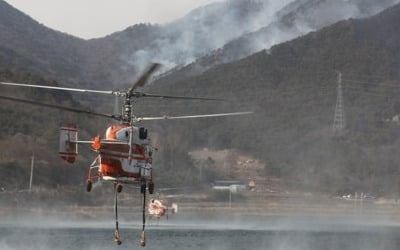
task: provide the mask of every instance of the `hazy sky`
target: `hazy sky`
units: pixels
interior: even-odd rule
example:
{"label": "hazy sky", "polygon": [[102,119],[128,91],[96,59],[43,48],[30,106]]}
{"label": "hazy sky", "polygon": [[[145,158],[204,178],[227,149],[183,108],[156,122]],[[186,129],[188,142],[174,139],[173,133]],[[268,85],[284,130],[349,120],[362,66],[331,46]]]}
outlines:
{"label": "hazy sky", "polygon": [[164,23],[183,16],[193,9],[211,2],[215,2],[218,0],[4,0],[39,22],[51,28],[61,31],[83,38],[92,38],[104,36],[132,25],[143,22],[158,23]]}

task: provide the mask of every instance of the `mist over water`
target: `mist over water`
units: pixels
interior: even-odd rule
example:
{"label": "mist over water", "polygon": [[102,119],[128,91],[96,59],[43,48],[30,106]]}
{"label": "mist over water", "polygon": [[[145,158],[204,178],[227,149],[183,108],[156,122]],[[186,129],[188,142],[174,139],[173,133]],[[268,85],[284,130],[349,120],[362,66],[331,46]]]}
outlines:
{"label": "mist over water", "polygon": [[[321,218],[314,216],[274,216],[270,217],[264,216],[244,217],[235,215],[229,222],[229,215],[225,219],[217,220],[202,218],[175,218],[170,220],[150,221],[147,228],[147,245],[145,249],[208,249],[213,250],[240,249],[307,250],[319,249],[328,250],[355,250],[398,249],[400,245],[400,225],[381,219],[376,220],[369,218]],[[73,249],[135,249],[140,248],[139,243],[141,227],[139,223],[130,223],[123,220],[120,225],[120,230],[123,242],[122,246],[116,246],[113,241],[113,224],[112,220],[102,222],[90,221],[80,222],[48,220],[34,221],[23,220],[19,225],[0,223],[0,250],[11,250],[24,249],[28,250]]]}
{"label": "mist over water", "polygon": [[[398,249],[400,232],[399,228],[382,231],[364,231],[360,232],[326,231],[319,232],[311,231],[284,231],[250,230],[177,229],[148,229],[147,234],[147,249],[264,249],[299,250],[324,249],[347,249],[351,250]],[[67,249],[126,249],[139,248],[140,229],[121,229],[123,244],[118,247],[114,245],[112,234],[114,229],[80,228],[49,228],[45,229],[23,228],[0,228],[0,248],[4,250],[24,249],[28,250]]]}

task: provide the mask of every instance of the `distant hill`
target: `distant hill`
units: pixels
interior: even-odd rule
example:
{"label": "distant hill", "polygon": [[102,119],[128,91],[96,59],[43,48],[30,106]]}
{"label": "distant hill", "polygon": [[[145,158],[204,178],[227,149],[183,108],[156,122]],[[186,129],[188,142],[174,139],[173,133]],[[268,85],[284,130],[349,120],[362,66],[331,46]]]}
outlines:
{"label": "distant hill", "polygon": [[[123,76],[133,77],[136,72],[129,67],[124,69],[121,67],[120,58],[127,50],[139,50],[154,37],[145,37],[152,32],[153,26],[147,25],[136,25],[127,29],[121,34],[113,34],[112,36],[101,39],[83,40],[61,32],[53,30],[39,23],[2,0],[0,0],[0,66],[4,68],[12,69],[21,69],[46,76],[64,83],[63,85],[99,87],[107,84],[108,86],[113,85],[116,75],[118,80],[125,79]],[[132,42],[120,42],[130,36]],[[125,61],[123,65],[130,66]]]}
{"label": "distant hill", "polygon": [[82,62],[85,61],[83,54],[86,49],[85,41],[57,31],[52,30],[35,21],[28,16],[15,9],[4,1],[0,0],[0,7],[0,64],[6,64],[8,68],[23,68],[32,72],[40,73],[48,76],[54,79],[70,79],[76,81],[82,76]]}

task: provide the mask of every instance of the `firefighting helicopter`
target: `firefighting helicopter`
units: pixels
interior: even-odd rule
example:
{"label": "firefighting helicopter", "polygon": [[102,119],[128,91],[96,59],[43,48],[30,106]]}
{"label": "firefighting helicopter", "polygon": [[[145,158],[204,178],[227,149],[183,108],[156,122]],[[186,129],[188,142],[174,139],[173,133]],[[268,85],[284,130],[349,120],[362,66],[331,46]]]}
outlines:
{"label": "firefighting helicopter", "polygon": [[114,201],[115,223],[114,240],[118,246],[122,243],[119,231],[118,212],[118,195],[122,190],[124,184],[140,184],[140,191],[143,196],[142,219],[142,229],[140,242],[141,246],[146,246],[145,230],[146,190],[151,194],[154,192],[154,185],[152,169],[152,163],[153,147],[146,128],[135,126],[135,124],[144,121],[164,120],[175,119],[186,119],[208,117],[214,117],[231,116],[251,114],[253,112],[241,112],[195,115],[178,116],[138,117],[133,114],[134,100],[138,98],[153,98],[213,101],[222,101],[222,99],[163,95],[153,94],[137,91],[137,88],[144,86],[151,76],[161,65],[157,63],[153,63],[138,79],[129,89],[125,90],[109,91],[36,85],[8,82],[0,82],[1,85],[60,90],[66,91],[112,95],[123,98],[123,112],[119,115],[106,114],[93,111],[40,102],[24,99],[0,95],[0,99],[31,104],[55,109],[113,119],[119,121],[120,123],[109,126],[106,130],[104,138],[97,136],[90,140],[78,140],[78,130],[76,125],[72,124],[68,124],[62,125],[60,129],[59,152],[60,157],[70,163],[74,163],[78,154],[78,144],[89,144],[98,155],[90,166],[88,173],[86,190],[90,192],[94,181],[110,181],[114,183]]}

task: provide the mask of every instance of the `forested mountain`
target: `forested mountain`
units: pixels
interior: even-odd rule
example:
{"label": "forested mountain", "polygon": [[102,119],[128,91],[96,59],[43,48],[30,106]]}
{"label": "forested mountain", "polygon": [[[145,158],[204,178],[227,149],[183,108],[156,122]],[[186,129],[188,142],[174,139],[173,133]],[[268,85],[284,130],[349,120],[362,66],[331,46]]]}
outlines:
{"label": "forested mountain", "polygon": [[[246,117],[236,117],[187,121],[168,121],[144,124],[156,133],[153,137],[159,149],[155,163],[164,182],[179,183],[186,181],[193,184],[194,163],[187,154],[189,150],[201,147],[210,147],[216,149],[235,148],[267,162],[264,174],[280,177],[296,188],[323,191],[332,193],[362,190],[368,192],[397,194],[400,181],[397,168],[400,131],[395,117],[400,113],[399,92],[400,39],[398,29],[400,6],[397,5],[373,17],[365,19],[349,19],[259,52],[240,60],[214,67],[198,75],[186,77],[185,72],[178,71],[167,77],[160,78],[149,86],[149,91],[166,94],[217,97],[226,98],[229,102],[186,102],[158,100],[141,100],[136,108],[138,115],[174,115],[245,110],[252,110],[256,114]],[[0,71],[0,80],[40,84],[57,85],[58,75],[76,85],[88,79],[101,79],[105,81],[114,77],[99,68],[108,67],[112,68],[124,61],[114,52],[119,51],[127,38],[141,37],[135,44],[123,51],[129,57],[129,51],[141,50],[147,44],[147,39],[158,39],[160,27],[151,25],[138,25],[124,31],[113,34],[105,38],[85,41],[52,31],[69,41],[68,45],[54,48],[54,58],[48,56],[47,51],[32,57],[30,47],[45,42],[38,38],[29,45],[8,42],[6,47],[1,39],[1,66],[15,69]],[[21,160],[16,160],[21,154],[21,145],[29,144],[34,145],[48,164],[46,169],[56,177],[47,180],[47,185],[71,184],[83,172],[88,169],[67,166],[74,171],[66,171],[67,167],[57,159],[58,124],[64,121],[78,122],[83,127],[82,138],[104,133],[107,121],[55,112],[45,113],[42,109],[2,102],[0,136],[3,150],[1,168],[14,177],[26,172],[11,171],[16,165],[22,167]],[[344,98],[347,125],[342,137],[333,137],[332,126],[338,80],[338,70],[343,74]],[[26,97],[75,106],[81,105],[68,95],[39,91],[2,88],[2,94],[11,95],[20,94]],[[73,55],[63,58],[62,54],[72,48],[87,48],[89,43],[90,51],[97,50],[101,55],[98,64],[89,64],[91,68],[83,73],[79,63],[94,60],[95,52],[85,59]],[[81,155],[79,166],[87,166],[91,160],[89,151]],[[64,68],[63,63],[68,63],[75,59],[77,63]],[[35,34],[40,34],[42,26],[37,23]],[[131,68],[127,67],[113,72],[128,72]],[[43,44],[44,52],[52,46]],[[18,36],[16,26],[12,34]],[[29,147],[23,147],[26,156]],[[41,143],[34,144],[33,137]],[[4,33],[8,26],[1,26]],[[62,64],[54,68],[56,61]]]}
{"label": "forested mountain", "polygon": [[[127,69],[121,69],[120,57],[128,50],[136,50],[140,49],[151,40],[155,39],[149,34],[158,28],[150,25],[136,25],[127,29],[121,34],[115,34],[112,39],[108,38],[87,40],[80,39],[48,28],[11,6],[4,1],[0,0],[0,67],[11,69],[23,69],[37,74],[46,75],[47,77],[64,83],[64,85],[98,87],[104,85],[111,86],[116,75],[122,76],[118,80],[123,79],[124,73],[129,70],[128,74],[131,78],[135,74],[135,70],[131,67]],[[132,37],[132,42],[121,44],[120,40],[125,37]]]}
{"label": "forested mountain", "polygon": [[[242,60],[216,67],[198,76],[187,78],[179,82],[161,80],[153,85],[155,91],[166,92],[171,89],[180,94],[192,94],[211,96],[222,96],[234,101],[235,105],[219,105],[211,108],[218,111],[234,108],[251,109],[255,111],[254,116],[213,122],[198,121],[191,123],[190,131],[186,131],[183,126],[179,128],[182,140],[190,140],[193,146],[199,147],[211,144],[218,148],[229,147],[239,148],[265,160],[267,173],[283,177],[293,186],[332,192],[346,192],[360,190],[378,193],[390,192],[398,194],[398,185],[400,184],[397,151],[400,145],[400,128],[395,116],[400,113],[399,90],[400,37],[397,24],[400,20],[400,4],[368,19],[343,21],[318,31],[260,52]],[[337,95],[338,77],[337,70],[343,74],[345,112],[347,120],[347,126],[342,137],[333,137],[332,126]],[[190,112],[201,109],[195,106]]]}
{"label": "forested mountain", "polygon": [[86,49],[85,41],[57,31],[52,30],[40,24],[21,12],[8,5],[5,1],[1,0],[0,5],[0,65],[9,68],[23,68],[32,72],[41,73],[55,79],[71,79],[77,81],[82,75],[82,61],[85,61],[82,55]]}

